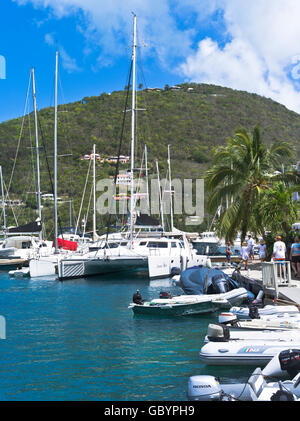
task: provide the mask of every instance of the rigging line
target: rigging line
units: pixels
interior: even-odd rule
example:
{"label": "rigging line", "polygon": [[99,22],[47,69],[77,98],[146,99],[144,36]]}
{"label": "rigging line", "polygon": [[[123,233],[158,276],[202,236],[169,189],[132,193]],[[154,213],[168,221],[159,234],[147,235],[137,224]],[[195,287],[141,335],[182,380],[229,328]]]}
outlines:
{"label": "rigging line", "polygon": [[[123,141],[124,129],[125,127],[126,113],[128,102],[130,87],[130,83],[133,65],[133,60],[131,60],[131,62],[128,80],[127,90],[126,97],[123,114],[123,118],[119,145],[117,159],[116,168],[114,178],[114,186],[115,190],[112,194],[116,194],[116,184],[117,176],[119,172],[119,167],[121,150]],[[109,233],[109,229],[111,220],[111,212],[109,212],[107,226],[106,238],[106,242],[107,242]]]}
{"label": "rigging line", "polygon": [[[48,158],[45,141],[43,132],[39,116],[37,113],[37,119],[41,135],[41,139],[42,143],[41,149],[42,147],[44,152],[46,164],[49,177],[51,189],[51,191],[54,197],[54,185],[53,183],[51,171],[49,163]],[[62,232],[61,220],[58,214],[58,222],[59,228],[62,234]]]}
{"label": "rigging line", "polygon": [[13,177],[16,164],[17,157],[19,152],[20,145],[23,132],[24,124],[25,120],[25,116],[28,105],[28,101],[30,88],[31,84],[31,71],[30,73],[28,85],[26,98],[23,116],[22,120],[20,133],[19,135],[17,148],[13,166],[11,175],[7,190],[9,193]]}
{"label": "rigging line", "polygon": [[88,181],[90,169],[92,160],[89,160],[89,165],[87,173],[86,179],[82,196],[81,204],[80,207],[77,220],[75,231],[75,236],[77,233],[78,227],[80,218],[83,205],[83,203],[85,196],[86,189]]}

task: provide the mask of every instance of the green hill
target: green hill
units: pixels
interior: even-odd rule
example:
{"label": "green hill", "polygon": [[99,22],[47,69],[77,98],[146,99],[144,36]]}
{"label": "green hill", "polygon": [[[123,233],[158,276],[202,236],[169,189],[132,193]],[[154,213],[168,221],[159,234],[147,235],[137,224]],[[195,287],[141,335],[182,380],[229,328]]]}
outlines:
{"label": "green hill", "polygon": [[[300,115],[269,99],[253,94],[212,85],[186,83],[179,85],[180,89],[173,89],[167,86],[161,90],[141,89],[137,95],[137,108],[143,110],[138,112],[137,127],[136,160],[141,159],[145,143],[147,144],[149,165],[155,177],[155,159],[159,160],[161,177],[166,176],[167,160],[167,146],[171,145],[172,178],[201,178],[210,164],[212,147],[224,143],[227,137],[233,135],[235,129],[242,126],[251,130],[258,123],[264,141],[269,144],[277,139],[288,141],[300,152]],[[68,200],[72,198],[76,213],[79,208],[87,172],[88,162],[80,158],[92,152],[93,144],[96,144],[96,152],[105,157],[117,154],[124,111],[126,91],[117,91],[110,94],[103,93],[99,96],[87,97],[74,103],[59,105],[58,110],[58,149],[60,155],[58,168],[59,184],[59,195]],[[32,113],[24,119],[23,130],[10,191],[10,198],[23,198],[28,207],[15,210],[20,224],[35,215],[35,183],[33,165],[35,161],[34,138],[34,121]],[[0,124],[0,159],[6,186],[8,186],[14,163],[23,119],[19,118]],[[46,154],[52,171],[53,157],[53,140],[54,108],[50,107],[39,111],[40,131],[40,143],[45,146],[47,154],[41,147],[41,187],[44,192],[52,192],[45,158]],[[121,154],[130,155],[130,111],[126,115],[125,134]],[[114,165],[97,163],[97,178],[105,178],[114,174]],[[60,213],[63,225],[68,224],[69,204],[60,204]],[[52,210],[50,205],[44,207],[44,214],[51,228]],[[88,205],[88,196],[85,201],[85,211]],[[13,224],[12,215],[8,220]]]}

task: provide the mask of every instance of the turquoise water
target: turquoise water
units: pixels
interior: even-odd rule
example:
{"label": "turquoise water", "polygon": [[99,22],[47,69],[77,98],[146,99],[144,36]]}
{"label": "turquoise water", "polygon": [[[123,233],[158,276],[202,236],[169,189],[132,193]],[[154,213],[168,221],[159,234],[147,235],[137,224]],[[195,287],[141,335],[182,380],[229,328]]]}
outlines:
{"label": "turquoise water", "polygon": [[158,319],[150,317],[134,316],[128,306],[136,289],[140,289],[143,298],[157,297],[161,290],[179,292],[178,287],[171,287],[168,280],[151,282],[143,276],[109,276],[60,282],[53,279],[32,280],[28,278],[20,279],[10,278],[6,272],[0,272],[0,314],[6,318],[6,339],[1,341],[0,400],[19,401],[68,400],[133,401],[175,401],[186,400],[186,387],[189,376],[197,374],[219,375],[226,381],[243,381],[252,371],[254,367],[207,367],[200,362],[198,356],[209,322],[217,321],[217,315]]}

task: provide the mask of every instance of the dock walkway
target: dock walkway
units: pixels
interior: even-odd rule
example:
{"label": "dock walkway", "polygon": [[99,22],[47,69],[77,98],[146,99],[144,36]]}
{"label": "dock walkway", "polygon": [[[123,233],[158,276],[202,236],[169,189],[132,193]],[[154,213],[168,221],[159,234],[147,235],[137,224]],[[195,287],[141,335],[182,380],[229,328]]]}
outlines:
{"label": "dock walkway", "polygon": [[[300,279],[296,278],[292,275],[289,285],[278,285],[278,301],[286,302],[288,304],[295,304],[300,306]],[[263,288],[264,286],[263,284],[262,267],[261,263],[256,262],[248,264],[248,270],[241,269],[240,276],[244,283],[250,282],[252,280],[254,281]],[[221,269],[230,276],[233,273],[234,269],[232,268]]]}

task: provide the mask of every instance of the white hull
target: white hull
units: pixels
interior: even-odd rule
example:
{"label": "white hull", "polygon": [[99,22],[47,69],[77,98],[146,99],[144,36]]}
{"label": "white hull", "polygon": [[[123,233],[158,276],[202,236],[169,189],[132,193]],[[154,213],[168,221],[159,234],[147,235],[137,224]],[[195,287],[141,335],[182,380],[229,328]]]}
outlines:
{"label": "white hull", "polygon": [[300,339],[292,341],[260,340],[245,340],[222,342],[207,342],[201,349],[199,355],[201,361],[208,365],[253,365],[257,366],[266,365],[275,355],[284,350],[292,348],[300,349]]}

